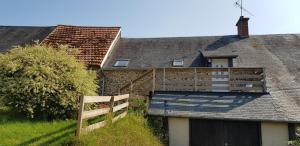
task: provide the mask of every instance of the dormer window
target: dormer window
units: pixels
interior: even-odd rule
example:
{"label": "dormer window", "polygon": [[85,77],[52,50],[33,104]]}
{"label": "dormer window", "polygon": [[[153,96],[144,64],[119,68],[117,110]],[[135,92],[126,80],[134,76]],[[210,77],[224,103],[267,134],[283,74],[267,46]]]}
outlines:
{"label": "dormer window", "polygon": [[127,67],[129,63],[129,59],[118,59],[114,65],[112,66],[115,67]]}
{"label": "dormer window", "polygon": [[184,63],[183,65],[183,59],[174,59],[172,65],[174,67],[183,67]]}

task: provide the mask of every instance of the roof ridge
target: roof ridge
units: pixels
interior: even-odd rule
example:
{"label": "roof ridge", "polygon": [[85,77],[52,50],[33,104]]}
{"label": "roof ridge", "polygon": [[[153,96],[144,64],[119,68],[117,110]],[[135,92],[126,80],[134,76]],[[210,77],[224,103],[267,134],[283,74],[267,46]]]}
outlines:
{"label": "roof ridge", "polygon": [[24,26],[10,25],[0,25],[0,27],[10,27],[15,28],[19,27],[30,28],[44,28],[55,27],[57,26],[30,26],[24,25]]}
{"label": "roof ridge", "polygon": [[[212,37],[210,38],[217,37],[228,37],[239,38],[238,35],[213,35],[207,36],[209,35],[205,35],[201,36],[173,36],[175,37],[171,36],[155,37],[123,37],[121,38],[128,39],[174,39],[178,38],[176,39],[185,38],[208,38]],[[300,35],[300,33],[284,33],[280,34],[260,34],[250,35],[250,39],[251,37],[268,36],[276,36],[293,35]]]}
{"label": "roof ridge", "polygon": [[119,26],[86,26],[76,25],[72,25],[58,24],[57,27],[62,26],[68,27],[72,27],[87,28],[122,28]]}

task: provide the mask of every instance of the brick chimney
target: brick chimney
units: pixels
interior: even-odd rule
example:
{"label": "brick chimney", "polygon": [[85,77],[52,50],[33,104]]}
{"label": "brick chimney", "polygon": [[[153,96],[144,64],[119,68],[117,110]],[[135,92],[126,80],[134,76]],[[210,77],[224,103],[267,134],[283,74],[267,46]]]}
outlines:
{"label": "brick chimney", "polygon": [[245,38],[249,37],[248,21],[250,19],[243,16],[241,16],[238,21],[236,25],[238,30],[238,36],[242,38]]}

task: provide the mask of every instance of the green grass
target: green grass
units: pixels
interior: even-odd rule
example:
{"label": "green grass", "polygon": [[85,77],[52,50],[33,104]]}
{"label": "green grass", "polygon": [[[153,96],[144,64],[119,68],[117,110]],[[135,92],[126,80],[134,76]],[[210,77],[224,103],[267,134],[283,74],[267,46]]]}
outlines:
{"label": "green grass", "polygon": [[[157,137],[152,134],[152,132],[148,126],[147,121],[143,117],[133,113],[132,112],[122,119],[118,121],[103,128],[98,129],[92,132],[85,135],[82,135],[80,139],[75,139],[74,136],[76,125],[75,120],[55,121],[50,122],[48,121],[44,121],[30,120],[21,115],[12,112],[6,108],[0,108],[0,146],[25,145],[38,145],[42,146],[47,145],[77,145],[92,146],[96,145],[105,146],[158,146],[162,145]],[[90,121],[89,123],[94,123],[94,121]]]}
{"label": "green grass", "polygon": [[162,145],[157,137],[155,137],[150,129],[147,125],[147,121],[141,116],[135,115],[137,114],[130,113],[124,118],[114,123],[102,128],[96,130],[88,134],[84,135],[82,135],[79,141],[77,139],[77,145],[85,145],[92,146],[96,145],[105,146],[160,146]]}
{"label": "green grass", "polygon": [[63,145],[72,139],[73,137],[76,125],[74,120],[56,121],[50,122],[46,121],[42,121],[32,120],[27,119],[21,115],[11,112],[7,109],[3,108],[0,108],[0,146],[23,145]]}

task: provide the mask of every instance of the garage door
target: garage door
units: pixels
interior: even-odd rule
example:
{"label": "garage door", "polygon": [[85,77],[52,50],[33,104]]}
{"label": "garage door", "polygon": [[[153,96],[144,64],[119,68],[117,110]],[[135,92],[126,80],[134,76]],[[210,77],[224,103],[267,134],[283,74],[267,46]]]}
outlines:
{"label": "garage door", "polygon": [[193,146],[259,146],[261,145],[260,134],[260,123],[258,122],[240,122],[226,121],[208,120],[190,119],[190,145]]}

